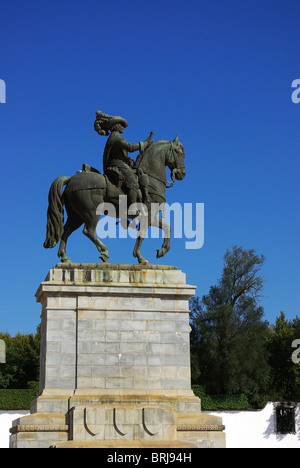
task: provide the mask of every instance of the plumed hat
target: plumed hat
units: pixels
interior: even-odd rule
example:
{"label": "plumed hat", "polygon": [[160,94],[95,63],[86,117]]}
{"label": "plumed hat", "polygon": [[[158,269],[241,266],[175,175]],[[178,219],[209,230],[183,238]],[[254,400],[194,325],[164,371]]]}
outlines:
{"label": "plumed hat", "polygon": [[119,116],[113,116],[106,114],[99,110],[99,111],[96,112],[96,119],[94,123],[94,127],[96,132],[100,135],[103,135],[108,136],[109,133],[108,133],[112,126],[118,123],[120,123],[125,129],[128,125],[128,122],[123,118]]}

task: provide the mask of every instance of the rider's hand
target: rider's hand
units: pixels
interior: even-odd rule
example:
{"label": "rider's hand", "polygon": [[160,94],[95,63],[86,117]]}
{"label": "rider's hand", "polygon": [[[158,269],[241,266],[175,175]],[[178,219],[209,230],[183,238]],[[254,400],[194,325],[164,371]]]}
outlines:
{"label": "rider's hand", "polygon": [[154,134],[153,132],[150,132],[150,134],[147,139],[148,140],[152,142],[150,143],[153,143],[152,139]]}
{"label": "rider's hand", "polygon": [[146,145],[147,148],[151,146],[153,143],[152,138],[153,134],[152,131],[145,141]]}

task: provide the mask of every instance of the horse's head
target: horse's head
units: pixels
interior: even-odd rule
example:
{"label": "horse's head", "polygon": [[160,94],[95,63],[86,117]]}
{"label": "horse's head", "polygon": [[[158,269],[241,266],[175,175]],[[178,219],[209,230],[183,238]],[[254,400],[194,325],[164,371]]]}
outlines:
{"label": "horse's head", "polygon": [[186,171],[184,163],[185,153],[183,145],[178,141],[178,134],[175,139],[170,143],[170,152],[167,159],[167,165],[171,171],[171,175],[173,182],[176,178],[176,180],[183,180],[186,174]]}

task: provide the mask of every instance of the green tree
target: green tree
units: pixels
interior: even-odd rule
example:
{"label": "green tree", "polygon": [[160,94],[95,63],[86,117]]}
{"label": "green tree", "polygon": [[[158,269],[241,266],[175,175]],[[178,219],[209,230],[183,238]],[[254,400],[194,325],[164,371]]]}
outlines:
{"label": "green tree", "polygon": [[0,333],[0,339],[4,340],[6,345],[6,363],[0,365],[0,388],[27,388],[29,381],[38,381],[39,377],[40,328],[38,327],[36,334],[22,334],[18,333],[14,338],[7,333]]}
{"label": "green tree", "polygon": [[283,311],[281,312],[279,317],[277,317],[275,325],[271,327],[271,331],[268,340],[268,349],[270,354],[271,378],[271,392],[282,399],[300,400],[300,363],[293,362],[292,358],[292,354],[295,350],[292,347],[293,340],[300,340],[300,317],[296,316],[296,318],[292,320],[287,320]]}
{"label": "green tree", "polygon": [[227,250],[224,259],[224,267],[222,276],[217,285],[211,287],[208,295],[203,296],[201,301],[199,297],[192,298],[190,305],[191,309],[191,323],[192,327],[191,342],[193,373],[196,360],[198,366],[197,372],[199,377],[195,379],[193,374],[193,382],[203,385],[208,393],[224,394],[247,393],[256,396],[267,388],[269,373],[268,358],[265,345],[268,328],[268,323],[263,320],[264,310],[258,303],[262,293],[263,285],[263,279],[260,273],[265,260],[263,256],[258,256],[254,250],[244,250],[240,247],[234,246],[231,250]]}

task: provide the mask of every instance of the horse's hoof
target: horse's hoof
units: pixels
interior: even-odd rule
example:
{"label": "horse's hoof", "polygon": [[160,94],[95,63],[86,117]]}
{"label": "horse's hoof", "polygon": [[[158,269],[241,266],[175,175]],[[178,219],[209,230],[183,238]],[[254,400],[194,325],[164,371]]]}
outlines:
{"label": "horse's hoof", "polygon": [[72,263],[69,257],[63,257],[65,258],[61,258],[61,263]]}
{"label": "horse's hoof", "polygon": [[156,258],[160,258],[164,256],[165,254],[165,250],[163,249],[158,249],[157,252]]}
{"label": "horse's hoof", "polygon": [[139,264],[146,264],[150,261],[148,260],[147,260],[143,257],[139,257],[138,260]]}
{"label": "horse's hoof", "polygon": [[103,252],[100,256],[100,258],[103,262],[107,262],[107,261],[109,257],[109,255],[104,253]]}

